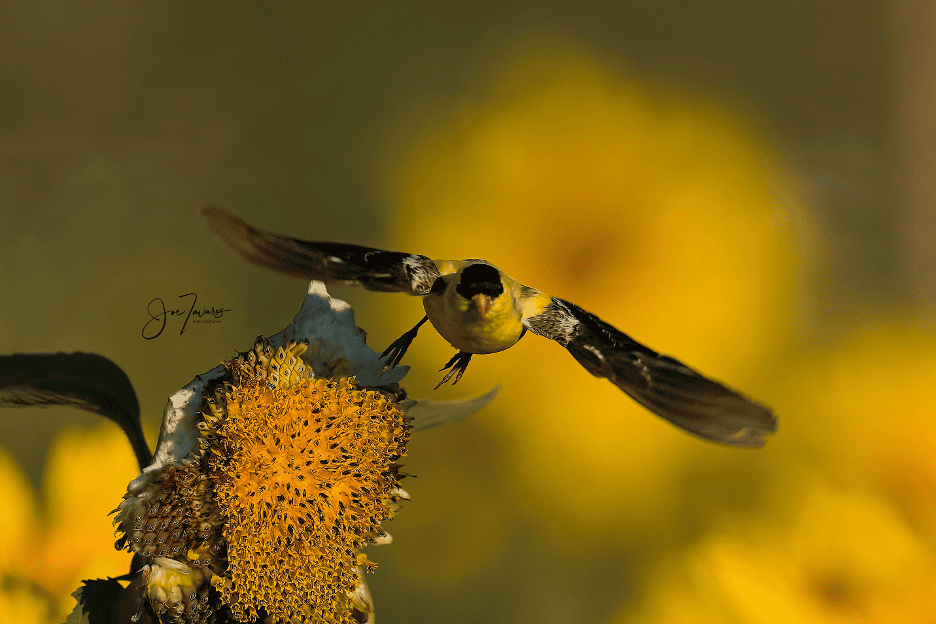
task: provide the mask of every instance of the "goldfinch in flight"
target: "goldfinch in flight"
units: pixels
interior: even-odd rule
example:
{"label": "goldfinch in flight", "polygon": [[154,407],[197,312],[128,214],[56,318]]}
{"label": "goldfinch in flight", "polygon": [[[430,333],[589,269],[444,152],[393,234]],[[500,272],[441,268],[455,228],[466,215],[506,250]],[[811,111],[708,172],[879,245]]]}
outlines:
{"label": "goldfinch in flight", "polygon": [[726,445],[756,447],[765,444],[765,435],[776,431],[776,418],[770,410],[705,377],[680,362],[644,346],[592,314],[563,299],[551,297],[506,275],[486,260],[433,260],[425,256],[387,251],[344,243],[309,241],[259,230],[224,209],[208,206],[202,211],[212,229],[241,256],[256,264],[290,276],[330,283],[360,285],[369,290],[405,293],[422,297],[426,317],[390,345],[382,355],[388,367],[397,365],[426,320],[458,351],[442,370],[448,370],[440,384],[459,381],[473,355],[495,353],[514,346],[527,331],[554,340],[567,349],[591,374],[608,379],[644,407],[691,433]]}

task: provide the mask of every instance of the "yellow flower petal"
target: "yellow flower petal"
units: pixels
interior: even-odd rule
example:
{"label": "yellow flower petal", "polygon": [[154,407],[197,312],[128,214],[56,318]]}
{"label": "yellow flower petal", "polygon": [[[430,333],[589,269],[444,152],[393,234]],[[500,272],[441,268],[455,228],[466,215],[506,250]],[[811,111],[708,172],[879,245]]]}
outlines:
{"label": "yellow flower petal", "polygon": [[37,520],[35,499],[32,489],[23,472],[13,459],[0,448],[0,492],[3,492],[3,504],[0,504],[0,544],[5,545],[0,550],[0,570],[6,569],[23,556],[31,548],[39,527]]}

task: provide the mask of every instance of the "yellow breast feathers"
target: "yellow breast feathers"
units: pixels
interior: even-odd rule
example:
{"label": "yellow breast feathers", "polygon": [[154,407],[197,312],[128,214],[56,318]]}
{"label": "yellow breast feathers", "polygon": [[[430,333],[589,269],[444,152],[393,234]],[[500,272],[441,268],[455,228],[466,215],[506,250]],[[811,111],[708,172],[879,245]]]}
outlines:
{"label": "yellow breast feathers", "polygon": [[423,299],[427,316],[434,327],[453,347],[467,353],[484,354],[505,350],[517,342],[524,332],[520,312],[514,291],[495,267],[484,262],[480,277],[463,271],[470,266],[478,267],[478,261],[435,261],[443,276],[444,288],[438,286]]}

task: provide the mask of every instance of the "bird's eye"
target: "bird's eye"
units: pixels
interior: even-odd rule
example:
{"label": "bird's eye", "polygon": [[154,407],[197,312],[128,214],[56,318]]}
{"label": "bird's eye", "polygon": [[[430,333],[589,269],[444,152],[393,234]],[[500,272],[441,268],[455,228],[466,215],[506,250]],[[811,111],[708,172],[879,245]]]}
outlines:
{"label": "bird's eye", "polygon": [[430,290],[430,293],[440,293],[445,290],[446,286],[444,279],[440,275],[434,282]]}

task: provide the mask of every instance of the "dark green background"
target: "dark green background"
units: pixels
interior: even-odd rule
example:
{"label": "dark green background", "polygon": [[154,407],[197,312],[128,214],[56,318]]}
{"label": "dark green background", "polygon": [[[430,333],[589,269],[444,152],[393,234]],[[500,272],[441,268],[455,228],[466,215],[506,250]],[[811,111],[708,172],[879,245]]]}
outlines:
{"label": "dark green background", "polygon": [[[649,84],[728,99],[769,130],[813,216],[832,233],[822,246],[829,256],[831,295],[812,310],[817,340],[840,333],[841,319],[885,314],[908,303],[933,309],[933,253],[924,242],[933,234],[926,145],[932,135],[919,94],[926,92],[926,35],[917,27],[931,12],[926,4],[822,1],[744,2],[500,2],[396,2],[345,5],[315,2],[120,3],[116,2],[3,3],[0,19],[0,352],[89,350],[108,356],[124,368],[137,388],[146,424],[155,429],[167,395],[262,332],[277,332],[291,320],[303,293],[297,282],[247,268],[213,241],[197,214],[202,204],[217,203],[268,229],[310,237],[380,245],[384,228],[395,218],[377,197],[378,168],[420,129],[420,110],[455,93],[470,98],[483,68],[505,51],[525,42],[568,40],[616,60]],[[520,517],[497,575],[420,588],[394,575],[394,560],[406,557],[405,515],[416,512],[414,503],[390,527],[398,542],[371,555],[382,567],[371,583],[381,622],[606,622],[622,602],[621,592],[638,574],[620,553],[575,553],[552,548]],[[97,420],[78,411],[28,409],[0,418],[3,443],[38,483],[47,442],[61,426],[91,428]],[[441,432],[411,448],[427,457],[452,456],[453,470],[473,471],[482,485],[496,489],[496,443],[483,428],[468,427],[457,435]],[[234,309],[220,325],[172,332],[150,342],[140,338],[147,301],[195,291],[201,304]],[[341,288],[334,291],[357,307],[375,302],[373,296]],[[380,312],[358,309],[360,325]],[[375,335],[371,345],[385,345],[393,335]]]}

